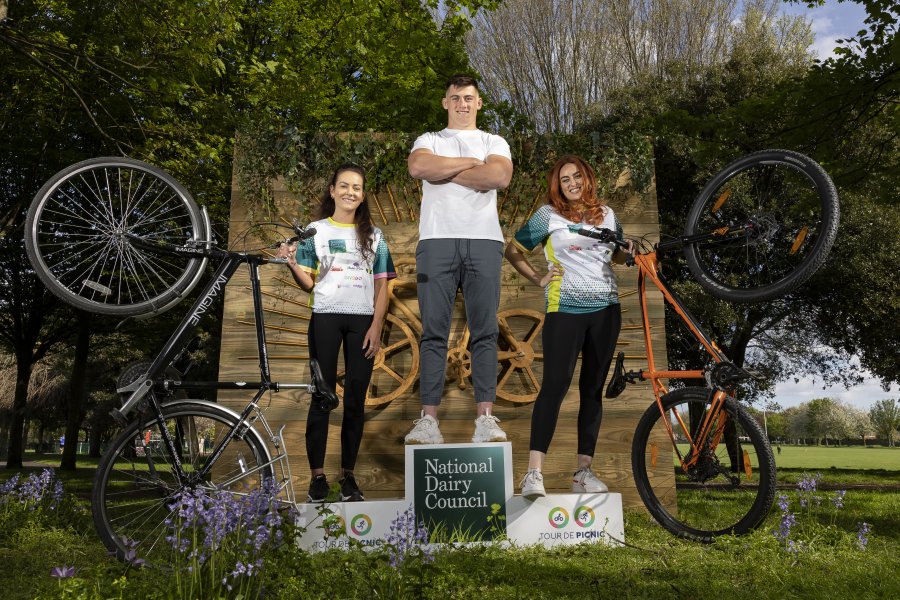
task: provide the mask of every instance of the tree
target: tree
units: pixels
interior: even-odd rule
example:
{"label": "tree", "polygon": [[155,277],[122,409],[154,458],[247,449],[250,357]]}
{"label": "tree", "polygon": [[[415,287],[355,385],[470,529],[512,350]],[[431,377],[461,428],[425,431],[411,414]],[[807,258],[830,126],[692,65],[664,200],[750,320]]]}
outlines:
{"label": "tree", "polygon": [[677,62],[688,71],[722,64],[741,45],[766,43],[808,65],[807,49],[811,41],[808,22],[800,18],[777,15],[778,0],[758,0],[743,3],[739,13],[735,0],[627,0],[507,0],[495,11],[479,13],[468,36],[468,51],[474,67],[482,74],[487,89],[525,115],[538,131],[571,132],[593,117],[609,113],[612,93],[632,83],[655,78],[665,79],[670,85],[681,86],[690,80],[673,78],[669,65]]}
{"label": "tree", "polygon": [[894,441],[897,436],[897,431],[900,426],[900,404],[894,399],[883,399],[876,402],[871,408],[869,412],[869,418],[873,427],[879,437],[884,438],[889,446],[894,446]]}
{"label": "tree", "polygon": [[823,438],[827,446],[829,438],[839,440],[848,437],[849,425],[846,412],[841,404],[833,398],[820,398],[809,401],[806,405],[807,420],[806,429],[809,435],[817,439],[817,445]]}
{"label": "tree", "polygon": [[0,237],[0,322],[0,345],[15,357],[16,365],[15,389],[9,424],[7,468],[21,468],[24,452],[23,428],[25,423],[29,388],[33,366],[69,335],[71,324],[63,312],[56,310],[58,303],[53,296],[45,293],[28,267],[23,247],[19,241],[8,237]]}
{"label": "tree", "polygon": [[[0,157],[0,234],[3,238],[0,330],[5,347],[16,356],[20,372],[10,444],[11,467],[21,460],[22,417],[31,366],[70,330],[56,325],[75,319],[68,307],[61,307],[36,283],[22,251],[22,225],[27,207],[41,184],[66,165],[97,155],[125,154],[151,162],[169,171],[210,209],[218,239],[225,238],[235,130],[252,122],[256,127],[354,130],[440,127],[443,81],[449,74],[469,69],[461,38],[468,25],[467,16],[494,4],[489,0],[452,0],[441,4],[444,17],[439,29],[427,9],[437,7],[439,1],[361,2],[354,0],[265,0],[247,3],[212,0],[121,3],[109,0],[24,0],[11,5],[8,20],[0,20]],[[72,393],[71,420],[84,412],[78,406],[93,390]],[[149,349],[148,342],[135,333],[132,345]]]}
{"label": "tree", "polygon": [[[793,293],[767,304],[735,305],[712,299],[690,280],[682,262],[671,260],[667,266],[681,296],[735,363],[753,369],[761,376],[744,390],[751,396],[770,393],[776,380],[812,372],[830,383],[857,384],[863,371],[846,367],[853,355],[886,384],[900,377],[894,349],[900,330],[896,315],[900,291],[893,275],[900,267],[897,237],[882,234],[896,229],[900,217],[894,197],[900,171],[896,113],[890,102],[898,71],[883,51],[864,64],[852,58],[812,66],[798,59],[796,47],[786,51],[760,28],[750,28],[755,34],[744,36],[721,65],[699,66],[677,61],[666,65],[664,75],[644,78],[611,95],[609,110],[581,127],[586,130],[642,132],[653,140],[656,158],[656,180],[662,232],[675,235],[683,230],[684,218],[694,197],[714,173],[737,156],[766,147],[784,147],[802,151],[822,163],[838,184],[842,207],[841,229],[830,259],[815,277]],[[670,364],[683,368],[703,367],[705,356],[678,327],[676,319],[667,320]],[[870,19],[885,24],[897,8],[870,5]],[[883,47],[897,48],[892,27],[881,27]],[[877,91],[864,98],[856,93],[857,86]]]}
{"label": "tree", "polygon": [[848,427],[849,431],[858,436],[861,440],[864,447],[866,444],[866,439],[874,430],[868,414],[864,411],[853,406],[845,405],[845,410],[847,415]]}

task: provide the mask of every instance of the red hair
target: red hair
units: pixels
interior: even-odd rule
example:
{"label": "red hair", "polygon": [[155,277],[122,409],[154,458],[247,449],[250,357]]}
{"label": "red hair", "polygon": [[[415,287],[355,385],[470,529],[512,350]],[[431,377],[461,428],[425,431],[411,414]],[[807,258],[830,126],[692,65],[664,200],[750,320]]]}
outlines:
{"label": "red hair", "polygon": [[[547,197],[548,203],[561,215],[568,220],[578,223],[583,221],[592,225],[600,225],[605,217],[605,202],[597,197],[597,190],[596,175],[588,163],[578,156],[574,155],[564,155],[558,159],[548,175],[548,188]],[[561,190],[560,183],[560,171],[566,164],[573,164],[578,168],[582,175],[581,208],[568,201]]]}

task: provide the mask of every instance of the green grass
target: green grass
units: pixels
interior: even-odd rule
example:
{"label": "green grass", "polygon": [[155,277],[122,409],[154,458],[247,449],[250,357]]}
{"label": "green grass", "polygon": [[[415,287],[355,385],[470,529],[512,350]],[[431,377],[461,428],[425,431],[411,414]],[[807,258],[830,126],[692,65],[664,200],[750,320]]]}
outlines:
{"label": "green grass", "polygon": [[[787,491],[798,519],[795,538],[804,549],[792,554],[773,534],[781,519],[777,505],[760,529],[746,536],[722,538],[710,546],[679,540],[655,524],[642,511],[626,512],[626,547],[614,548],[593,544],[551,550],[539,547],[508,548],[486,545],[440,551],[434,563],[391,568],[382,552],[332,551],[311,556],[288,546],[271,558],[266,598],[489,598],[493,599],[558,598],[775,598],[872,597],[884,598],[900,596],[900,552],[900,491],[848,489],[844,509],[834,510],[829,501],[834,492],[822,492],[823,503],[811,511],[799,507],[797,491]],[[143,598],[173,598],[167,587],[170,576],[151,569],[133,570],[110,559],[93,531],[86,502],[81,499],[82,515],[74,527],[9,529],[0,542],[0,585],[5,599],[61,597],[60,583],[48,575],[54,566],[73,565],[78,570],[76,582],[85,598],[104,597]],[[805,473],[820,472],[829,485],[900,481],[900,472],[877,467],[866,470],[831,469],[819,461],[779,471],[780,483],[794,483]],[[67,490],[89,488],[91,470],[87,469],[63,475]],[[861,520],[872,526],[868,548],[858,549],[855,535]],[[822,448],[828,451],[867,452],[861,448]],[[820,458],[828,453],[813,453]]]}
{"label": "green grass", "polygon": [[803,446],[781,445],[782,453],[777,453],[777,446],[773,448],[777,468],[794,469],[824,470],[833,468],[840,469],[897,471],[898,475],[898,483],[900,483],[900,447],[874,446],[870,447],[854,446]]}

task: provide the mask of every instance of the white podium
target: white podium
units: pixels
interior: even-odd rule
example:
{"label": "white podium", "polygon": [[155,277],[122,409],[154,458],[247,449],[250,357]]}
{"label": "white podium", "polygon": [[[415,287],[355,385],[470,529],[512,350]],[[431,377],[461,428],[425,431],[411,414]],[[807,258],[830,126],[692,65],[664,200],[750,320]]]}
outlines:
{"label": "white podium", "polygon": [[551,494],[531,501],[514,493],[510,442],[505,443],[417,445],[406,447],[405,499],[322,504],[299,504],[298,524],[306,529],[298,540],[299,547],[312,551],[349,547],[351,538],[366,547],[377,547],[385,544],[393,523],[403,511],[414,510],[417,521],[426,523],[432,543],[500,542],[521,545],[539,544],[547,547],[585,543],[603,543],[616,546],[624,540],[624,525],[621,494]]}

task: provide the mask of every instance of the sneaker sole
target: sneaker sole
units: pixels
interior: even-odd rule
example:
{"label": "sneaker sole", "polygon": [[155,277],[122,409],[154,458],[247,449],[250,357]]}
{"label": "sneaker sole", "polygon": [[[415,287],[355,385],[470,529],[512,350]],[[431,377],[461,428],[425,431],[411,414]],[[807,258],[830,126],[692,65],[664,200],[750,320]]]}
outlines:
{"label": "sneaker sole", "polygon": [[496,437],[489,439],[478,439],[473,436],[472,443],[496,443],[509,441],[506,436],[502,437]]}
{"label": "sneaker sole", "polygon": [[534,500],[542,497],[546,497],[546,492],[536,492],[526,493],[522,492],[522,497],[529,500]]}
{"label": "sneaker sole", "polygon": [[444,443],[443,437],[433,441],[415,440],[409,440],[405,439],[404,441],[405,445],[427,445],[440,444]]}
{"label": "sneaker sole", "polygon": [[595,491],[588,491],[585,487],[581,485],[575,484],[572,488],[573,493],[582,493],[580,494],[589,493],[598,494],[603,493],[607,493],[609,492],[608,488],[603,490]]}

